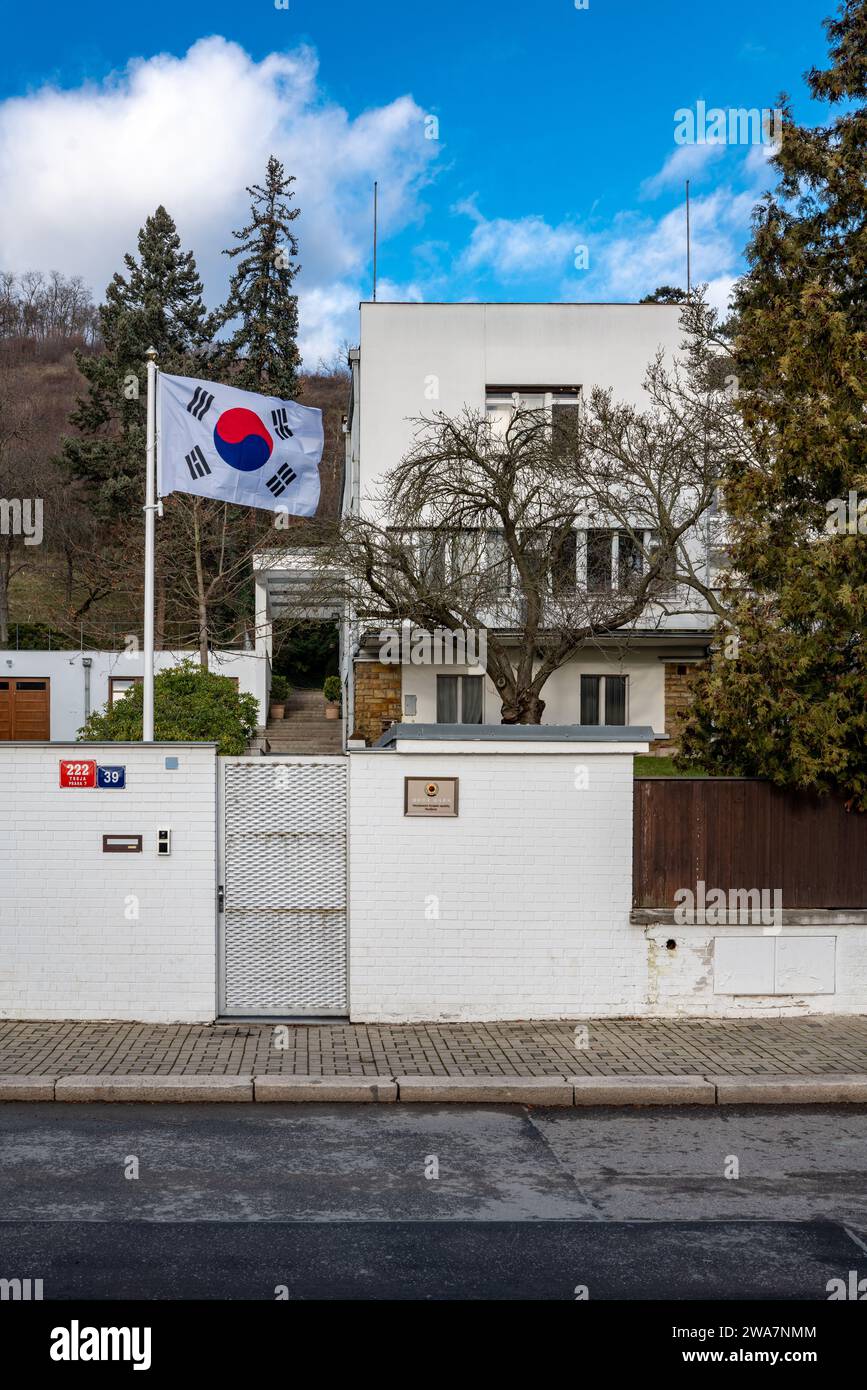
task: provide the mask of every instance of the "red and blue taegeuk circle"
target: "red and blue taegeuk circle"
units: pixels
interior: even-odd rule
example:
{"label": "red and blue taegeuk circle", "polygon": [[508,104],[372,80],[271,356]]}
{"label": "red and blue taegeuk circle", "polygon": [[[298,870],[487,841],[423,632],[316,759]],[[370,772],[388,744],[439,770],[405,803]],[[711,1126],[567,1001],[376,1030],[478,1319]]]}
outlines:
{"label": "red and blue taegeuk circle", "polygon": [[267,462],[273,450],[273,439],[256,413],[246,408],[236,407],[223,411],[218,418],[214,431],[214,444],[220,456],[226,463],[242,472],[253,472]]}

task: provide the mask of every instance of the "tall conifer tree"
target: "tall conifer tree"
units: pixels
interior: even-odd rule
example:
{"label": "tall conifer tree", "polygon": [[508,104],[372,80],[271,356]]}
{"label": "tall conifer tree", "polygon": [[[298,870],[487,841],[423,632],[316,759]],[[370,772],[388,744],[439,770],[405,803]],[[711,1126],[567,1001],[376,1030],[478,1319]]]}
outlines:
{"label": "tall conifer tree", "polygon": [[830,66],[805,74],[811,95],[829,106],[828,120],[811,127],[796,124],[785,101],[783,139],[774,161],[780,175],[779,187],[756,210],[747,271],[736,292],[733,349],[741,415],[759,460],[729,473],[724,489],[731,536],[729,594],[734,628],[698,679],[696,701],[682,735],[682,755],[716,771],[766,776],[783,785],[838,792],[857,808],[867,810],[867,104],[867,0],[847,0],[825,26],[830,42]]}
{"label": "tall conifer tree", "polygon": [[183,251],[175,223],[162,205],[147,219],[138,236],[138,258],[125,254],[125,274],[115,272],[99,311],[102,350],[93,356],[77,355],[78,366],[88,385],[70,420],[80,433],[65,440],[61,457],[72,475],[90,484],[92,506],[103,519],[139,521],[143,495],[146,413],[146,350],[152,345],[157,351],[160,369],[172,373],[193,371],[210,336],[211,323],[202,299],[203,290],[192,251]]}
{"label": "tall conifer tree", "polygon": [[237,261],[221,320],[232,328],[223,346],[222,357],[235,364],[232,384],[287,399],[295,396],[299,388],[298,303],[292,285],[300,267],[296,261],[298,244],[291,227],[301,210],[289,207],[294,177],[285,175],[282,163],[273,155],[268,160],[265,183],[246,188],[251,197],[251,219],[247,226],[232,234],[239,244],[223,253]]}

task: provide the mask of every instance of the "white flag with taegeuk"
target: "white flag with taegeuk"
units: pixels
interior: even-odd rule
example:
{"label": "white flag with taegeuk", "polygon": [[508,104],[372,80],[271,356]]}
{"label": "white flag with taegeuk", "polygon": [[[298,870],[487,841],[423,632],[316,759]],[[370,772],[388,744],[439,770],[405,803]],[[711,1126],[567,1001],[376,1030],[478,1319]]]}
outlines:
{"label": "white flag with taegeuk", "polygon": [[193,378],[159,374],[157,429],[158,492],[162,496],[176,491],[294,515],[314,516],[320,497],[319,467],[324,440],[321,410],[291,402]]}

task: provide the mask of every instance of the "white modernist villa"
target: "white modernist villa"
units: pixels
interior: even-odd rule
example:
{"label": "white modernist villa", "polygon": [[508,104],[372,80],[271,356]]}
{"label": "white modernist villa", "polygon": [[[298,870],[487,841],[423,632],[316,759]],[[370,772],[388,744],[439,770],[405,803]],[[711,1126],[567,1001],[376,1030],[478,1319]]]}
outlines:
{"label": "white modernist villa", "polygon": [[[468,406],[497,418],[520,403],[527,408],[580,405],[582,395],[595,385],[612,389],[616,399],[642,406],[644,373],[660,347],[672,359],[683,338],[677,305],[596,304],[366,303],[361,306],[361,344],[350,355],[352,378],[346,430],[345,514],[374,514],[377,479],[404,456],[412,442],[412,420],[436,410],[453,417]],[[666,746],[672,716],[682,702],[687,667],[705,657],[713,624],[710,611],[692,591],[668,597],[665,614],[651,612],[629,629],[595,639],[550,677],[543,690],[545,724],[638,725],[652,727],[658,748]],[[493,684],[478,666],[380,664],[381,634],[344,623],[341,635],[345,735],[373,742],[393,723],[500,723],[500,699]],[[270,656],[270,622],[293,603],[300,557],[274,551],[258,555],[256,580],[258,652]],[[617,532],[584,530],[576,547],[576,585],[587,583],[587,553],[610,569],[612,585],[618,582]],[[697,559],[710,572],[711,554]]]}

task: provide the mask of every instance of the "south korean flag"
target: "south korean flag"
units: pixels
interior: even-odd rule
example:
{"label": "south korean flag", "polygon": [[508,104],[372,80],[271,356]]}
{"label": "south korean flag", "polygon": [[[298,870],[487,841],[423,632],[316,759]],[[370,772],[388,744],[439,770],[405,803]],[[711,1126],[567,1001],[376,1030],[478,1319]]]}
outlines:
{"label": "south korean flag", "polygon": [[159,496],[176,491],[294,515],[314,516],[320,497],[319,467],[324,440],[321,410],[197,379],[159,374],[157,455]]}

